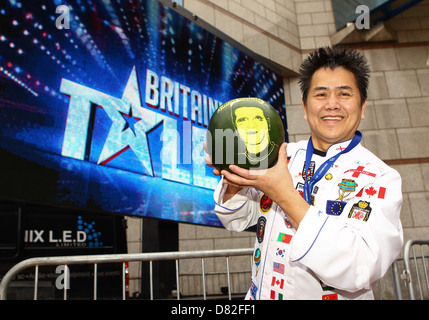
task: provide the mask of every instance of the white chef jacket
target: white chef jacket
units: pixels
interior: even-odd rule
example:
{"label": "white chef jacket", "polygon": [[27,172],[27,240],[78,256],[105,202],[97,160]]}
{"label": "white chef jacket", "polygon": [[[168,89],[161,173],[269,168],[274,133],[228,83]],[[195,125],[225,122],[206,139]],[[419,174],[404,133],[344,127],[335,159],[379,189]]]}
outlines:
{"label": "white chef jacket", "polygon": [[[341,155],[333,164],[322,179],[317,182],[311,191],[312,203],[296,231],[282,210],[259,190],[252,188],[244,188],[231,199],[222,204],[223,196],[227,186],[220,182],[214,193],[215,212],[227,230],[242,231],[253,225],[257,225],[257,233],[252,265],[252,281],[245,299],[273,299],[277,300],[296,299],[373,299],[372,286],[382,277],[399,254],[403,244],[403,236],[400,214],[402,203],[401,178],[398,172],[388,166],[360,144],[350,151]],[[308,141],[287,144],[288,167],[297,190],[301,193],[304,182],[303,173]],[[311,159],[310,174],[314,173],[321,164],[334,155],[347,147],[351,139],[331,146],[325,156],[314,153]]]}

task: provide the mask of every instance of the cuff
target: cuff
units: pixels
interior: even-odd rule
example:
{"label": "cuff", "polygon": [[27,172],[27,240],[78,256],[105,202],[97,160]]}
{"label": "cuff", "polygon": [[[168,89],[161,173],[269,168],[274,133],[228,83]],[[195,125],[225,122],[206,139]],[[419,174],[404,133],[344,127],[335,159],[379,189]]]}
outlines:
{"label": "cuff", "polygon": [[223,198],[228,186],[229,185],[223,184],[223,175],[214,192],[213,196],[216,207],[215,209],[217,213],[230,213],[239,210],[247,202],[248,198],[247,196],[248,188],[244,188],[241,190],[233,197],[224,203],[223,202]]}
{"label": "cuff", "polygon": [[292,262],[298,261],[304,258],[311,249],[317,240],[327,221],[329,217],[324,212],[313,206],[310,207],[306,214],[300,223],[299,227],[291,243],[291,250],[290,257]]}

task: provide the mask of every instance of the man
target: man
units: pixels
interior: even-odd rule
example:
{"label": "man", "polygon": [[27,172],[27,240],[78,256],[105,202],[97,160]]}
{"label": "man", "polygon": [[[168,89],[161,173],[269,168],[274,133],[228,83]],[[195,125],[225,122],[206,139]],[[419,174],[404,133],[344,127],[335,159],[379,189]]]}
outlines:
{"label": "man", "polygon": [[[258,225],[252,269],[252,281],[246,299],[373,299],[372,286],[382,277],[399,254],[403,244],[402,226],[399,218],[402,202],[400,175],[360,144],[361,134],[357,129],[365,111],[369,71],[366,61],[357,51],[325,47],[310,54],[301,66],[299,81],[303,97],[304,118],[308,121],[311,131],[311,139],[282,145],[277,164],[266,171],[248,170],[231,165],[231,172],[214,169],[215,174],[223,176],[214,194],[216,214],[228,230],[242,231],[253,225]],[[205,160],[210,166],[210,158]]]}

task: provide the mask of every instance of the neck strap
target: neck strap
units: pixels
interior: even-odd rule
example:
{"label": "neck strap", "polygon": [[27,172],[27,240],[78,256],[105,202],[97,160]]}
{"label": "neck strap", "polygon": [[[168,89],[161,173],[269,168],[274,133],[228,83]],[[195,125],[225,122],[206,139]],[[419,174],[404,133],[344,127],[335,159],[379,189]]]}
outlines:
{"label": "neck strap", "polygon": [[311,191],[316,183],[326,174],[329,169],[341,155],[346,153],[352,150],[356,146],[361,142],[362,136],[361,132],[356,131],[355,135],[347,147],[347,148],[325,161],[311,177],[307,179],[310,164],[312,156],[314,152],[314,148],[311,136],[308,142],[306,154],[305,168],[304,177],[304,198],[311,206]]}

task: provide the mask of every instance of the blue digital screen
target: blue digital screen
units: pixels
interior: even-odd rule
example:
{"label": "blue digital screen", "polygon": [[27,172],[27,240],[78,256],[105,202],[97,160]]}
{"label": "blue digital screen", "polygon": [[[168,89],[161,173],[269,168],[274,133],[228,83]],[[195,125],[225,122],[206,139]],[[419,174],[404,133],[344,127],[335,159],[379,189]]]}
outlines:
{"label": "blue digital screen", "polygon": [[223,103],[239,97],[257,97],[267,101],[276,109],[287,127],[282,76],[157,0],[134,1],[97,0],[1,1],[0,12],[0,157],[1,161],[0,198],[138,216],[215,226],[221,225],[213,211],[213,190],[219,180],[205,164],[203,145],[209,120],[214,111]]}

